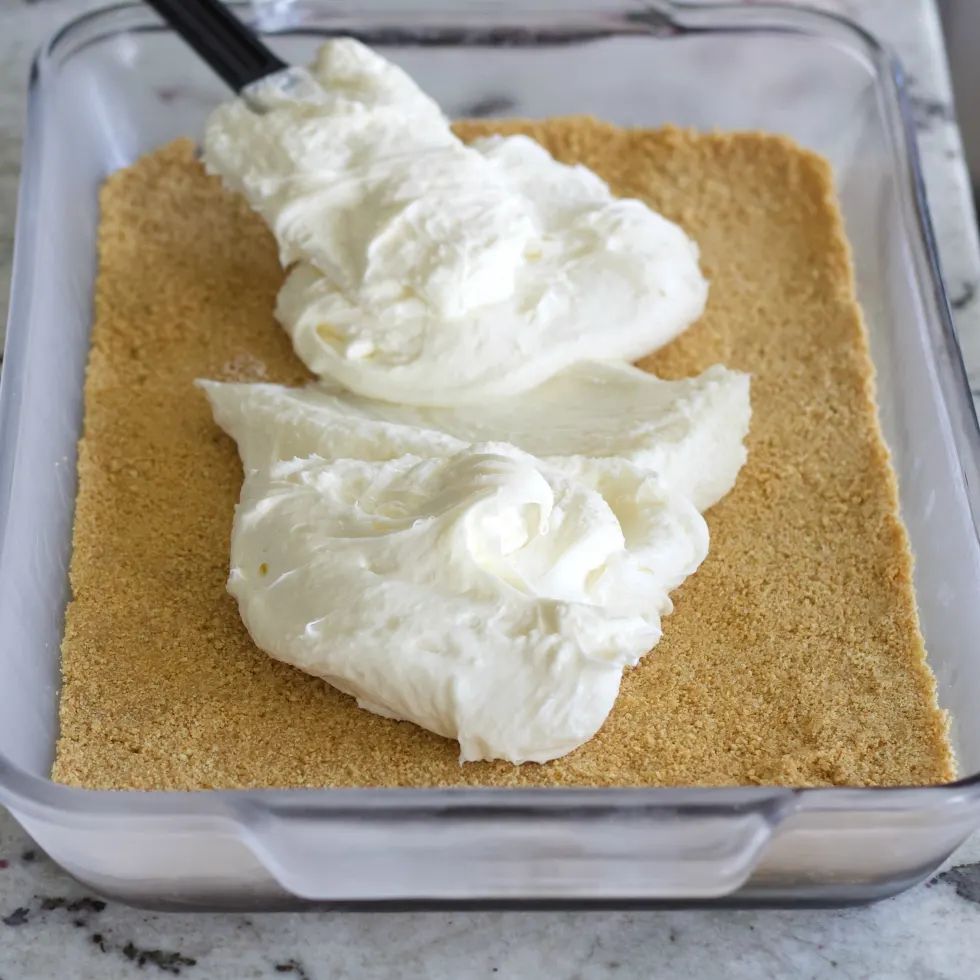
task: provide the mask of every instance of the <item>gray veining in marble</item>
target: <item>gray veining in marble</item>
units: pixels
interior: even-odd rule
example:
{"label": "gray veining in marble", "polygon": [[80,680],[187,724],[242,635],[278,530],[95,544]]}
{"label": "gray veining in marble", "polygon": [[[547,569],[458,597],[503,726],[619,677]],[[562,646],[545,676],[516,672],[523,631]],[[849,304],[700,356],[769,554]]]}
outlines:
{"label": "gray veining in marble", "polygon": [[[130,909],[86,893],[43,855],[5,813],[0,810],[0,980],[55,978],[106,980],[178,975],[212,980],[425,977],[450,980],[466,977],[632,978],[813,978],[908,978],[912,980],[977,980],[980,976],[980,837],[966,844],[938,878],[871,908],[844,911],[718,912],[328,914],[283,915],[158,915]],[[974,389],[980,394],[980,257],[960,139],[955,124],[937,14],[932,0],[818,0],[817,5],[859,19],[896,49],[909,72],[930,201],[951,301]],[[9,277],[26,78],[31,53],[40,41],[71,16],[100,5],[99,0],[0,0],[0,308],[4,305]]]}

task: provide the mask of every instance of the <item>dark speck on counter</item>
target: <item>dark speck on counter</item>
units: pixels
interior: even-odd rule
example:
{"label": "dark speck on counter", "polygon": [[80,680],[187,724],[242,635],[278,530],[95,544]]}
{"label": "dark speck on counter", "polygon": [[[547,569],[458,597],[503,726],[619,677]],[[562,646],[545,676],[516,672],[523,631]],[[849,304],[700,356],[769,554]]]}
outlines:
{"label": "dark speck on counter", "polygon": [[929,884],[944,883],[953,885],[958,896],[976,904],[980,905],[980,862],[955,866],[937,876]]}
{"label": "dark speck on counter", "polygon": [[310,980],[310,976],[302,964],[294,958],[289,960],[275,964],[275,971],[280,974],[291,974],[297,980]]}
{"label": "dark speck on counter", "polygon": [[28,922],[29,914],[29,909],[25,907],[18,907],[9,914],[0,919],[5,926],[14,927],[23,925]]}
{"label": "dark speck on counter", "polygon": [[490,95],[465,105],[459,110],[458,115],[463,118],[483,118],[500,115],[513,111],[516,107],[516,101],[508,96],[498,95]]}
{"label": "dark speck on counter", "polygon": [[962,285],[961,289],[954,294],[950,296],[950,305],[953,310],[958,312],[964,309],[972,303],[976,296],[976,285],[971,282],[967,282]]}

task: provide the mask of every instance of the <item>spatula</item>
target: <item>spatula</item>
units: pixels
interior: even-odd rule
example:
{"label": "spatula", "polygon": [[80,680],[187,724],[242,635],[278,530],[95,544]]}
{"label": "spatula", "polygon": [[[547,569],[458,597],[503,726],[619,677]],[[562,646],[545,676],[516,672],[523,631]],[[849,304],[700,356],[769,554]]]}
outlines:
{"label": "spatula", "polygon": [[321,87],[306,69],[286,64],[267,47],[253,30],[239,19],[219,0],[146,0],[201,58],[256,111],[264,111],[279,98],[315,98],[323,93]]}

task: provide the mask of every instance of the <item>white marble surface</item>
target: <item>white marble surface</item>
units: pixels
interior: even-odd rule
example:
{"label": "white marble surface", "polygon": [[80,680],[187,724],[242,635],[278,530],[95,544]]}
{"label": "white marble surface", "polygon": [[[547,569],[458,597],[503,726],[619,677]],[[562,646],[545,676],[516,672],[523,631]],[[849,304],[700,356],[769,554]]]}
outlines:
{"label": "white marble surface", "polygon": [[[975,980],[980,977],[980,837],[964,846],[941,878],[870,908],[844,911],[342,914],[267,915],[156,915],[97,900],[46,859],[4,812],[0,811],[0,980],[59,978],[111,980],[173,974],[217,980],[274,977],[298,980],[345,977],[433,977],[652,978],[887,978],[923,980]],[[948,78],[933,0],[824,0],[817,5],[853,16],[897,48],[911,76],[928,189],[947,283],[975,391],[980,392],[980,260],[959,136],[953,121]],[[100,5],[99,0],[0,0],[0,309],[6,304],[28,63],[37,44],[71,16]]]}

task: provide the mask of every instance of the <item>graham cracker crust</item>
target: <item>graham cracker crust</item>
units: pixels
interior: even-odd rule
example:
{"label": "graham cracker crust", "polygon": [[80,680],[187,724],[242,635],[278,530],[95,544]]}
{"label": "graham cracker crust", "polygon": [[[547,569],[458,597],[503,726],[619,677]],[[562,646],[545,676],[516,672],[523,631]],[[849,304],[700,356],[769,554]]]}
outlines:
{"label": "graham cracker crust", "polygon": [[464,138],[499,131],[528,133],[564,162],[584,162],[621,194],[638,197],[679,224],[699,243],[711,294],[704,318],[641,365],[667,378],[688,376],[718,362],[753,374],[749,459],[732,493],[708,513],[712,551],[700,571],[677,592],[661,644],[625,677],[617,705],[597,737],[570,755],[547,765],[457,764],[457,745],[413,726],[371,715],[321,681],[267,657],[252,644],[225,589],[232,515],[243,477],[235,446],[216,426],[195,377],[303,383],[309,378],[271,314],[282,276],[272,236],[247,205],[204,174],[190,141],[174,142],[110,177],[102,191],[95,323],[87,381],[66,633],[55,780],[78,786],[123,789],[387,786],[895,785],[940,783],[954,778],[954,764],[917,622],[907,539],[898,515],[896,485],[876,419],[871,362],[853,286],[849,253],[827,163],[780,137],[620,129],[588,118],[532,123],[463,123],[457,129]]}

